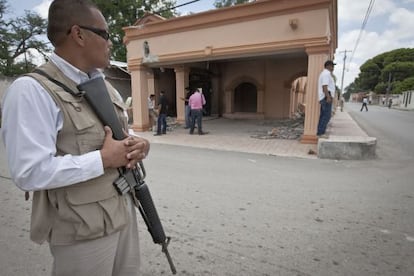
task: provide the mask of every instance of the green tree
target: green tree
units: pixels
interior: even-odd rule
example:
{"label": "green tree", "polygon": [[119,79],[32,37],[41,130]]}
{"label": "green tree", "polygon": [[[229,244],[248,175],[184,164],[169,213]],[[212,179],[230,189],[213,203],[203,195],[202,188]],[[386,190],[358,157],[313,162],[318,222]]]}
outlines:
{"label": "green tree", "polygon": [[414,62],[407,62],[395,61],[397,62],[392,62],[385,66],[381,73],[381,78],[384,82],[388,81],[390,74],[392,77],[393,81],[401,81],[409,77],[414,76]]}
{"label": "green tree", "polygon": [[414,76],[404,79],[404,80],[399,82],[395,84],[393,91],[393,93],[399,94],[405,91],[414,90]]}
{"label": "green tree", "polygon": [[375,87],[378,82],[381,71],[378,65],[371,60],[368,60],[367,62],[363,64],[360,68],[361,73],[359,74],[359,78],[360,80],[358,84],[359,88],[362,90],[374,90]]}
{"label": "green tree", "polygon": [[7,11],[7,4],[6,0],[0,0],[0,18],[1,22],[0,33],[0,72],[7,76],[12,76],[31,71],[35,66],[33,63],[34,55],[28,50],[34,50],[43,55],[50,50],[46,43],[42,42],[41,38],[46,32],[46,21],[37,14],[30,11],[26,11],[24,16],[7,20],[3,19]]}
{"label": "green tree", "polygon": [[354,82],[352,83],[343,89],[347,92],[343,93],[343,96],[347,102],[350,98],[350,96],[353,92],[354,93],[358,92],[356,88],[356,86]]}
{"label": "green tree", "polygon": [[[412,82],[404,82],[404,80],[413,76],[414,74],[414,49],[410,48],[402,48],[380,54],[366,61],[360,68],[360,73],[353,83],[352,88],[356,91],[374,91],[378,93],[386,93],[389,86],[392,93],[399,93],[397,87],[401,87],[402,83],[404,83],[404,88]],[[409,88],[414,90],[414,87]]]}
{"label": "green tree", "polygon": [[384,82],[381,82],[379,83],[375,86],[374,91],[375,92],[378,94],[385,94],[388,86],[388,84]]}
{"label": "green tree", "polygon": [[249,2],[253,2],[250,0],[216,0],[214,4],[214,5],[216,8],[220,8],[232,6]]}
{"label": "green tree", "polygon": [[138,19],[143,17],[146,12],[157,14],[165,18],[171,18],[177,14],[173,8],[175,5],[175,0],[119,0],[115,1],[99,0],[94,0],[94,2],[102,12],[108,23],[108,25],[111,35],[111,40],[113,44],[112,53],[112,58],[119,61],[126,61],[126,48],[123,42],[124,32],[122,28],[133,25]]}

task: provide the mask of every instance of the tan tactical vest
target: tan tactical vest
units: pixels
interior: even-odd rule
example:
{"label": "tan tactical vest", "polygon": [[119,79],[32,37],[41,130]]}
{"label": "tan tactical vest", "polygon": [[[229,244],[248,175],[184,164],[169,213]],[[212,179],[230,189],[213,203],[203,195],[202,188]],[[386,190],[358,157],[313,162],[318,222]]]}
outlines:
{"label": "tan tactical vest", "polygon": [[[118,171],[114,169],[106,169],[102,176],[80,183],[60,188],[35,192],[33,198],[31,224],[31,238],[34,242],[41,243],[46,240],[55,245],[71,244],[78,241],[98,238],[119,231],[129,222],[127,210],[126,199],[118,194],[112,184],[118,176]],[[37,80],[46,90],[60,108],[63,115],[63,127],[57,135],[57,156],[62,156],[67,154],[78,155],[101,149],[104,138],[103,124],[99,120],[84,98],[75,96],[65,91],[61,87],[38,74],[33,73],[29,75]],[[49,62],[39,68],[52,78],[64,84],[72,90],[77,91],[76,84],[65,76],[53,63]],[[124,106],[115,94],[114,89],[107,83],[108,90],[119,118],[126,128],[126,119],[123,114]]]}

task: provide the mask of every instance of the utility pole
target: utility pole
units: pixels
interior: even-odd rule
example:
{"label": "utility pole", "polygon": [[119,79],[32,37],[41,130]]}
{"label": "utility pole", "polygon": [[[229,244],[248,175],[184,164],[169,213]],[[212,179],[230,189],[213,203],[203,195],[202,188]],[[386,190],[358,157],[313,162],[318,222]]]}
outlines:
{"label": "utility pole", "polygon": [[343,64],[343,68],[341,80],[341,97],[343,94],[343,87],[344,77],[345,69],[347,54],[347,52],[351,52],[353,51],[349,51],[345,50],[346,51],[342,51],[338,53],[344,53]]}
{"label": "utility pole", "polygon": [[386,92],[386,98],[388,99],[391,89],[391,83],[392,73],[390,70],[388,78],[388,82]]}

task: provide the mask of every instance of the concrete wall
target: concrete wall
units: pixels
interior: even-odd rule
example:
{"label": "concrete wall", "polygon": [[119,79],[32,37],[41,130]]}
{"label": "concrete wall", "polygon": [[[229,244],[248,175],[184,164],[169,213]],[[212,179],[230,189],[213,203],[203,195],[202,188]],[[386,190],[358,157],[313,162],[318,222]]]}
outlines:
{"label": "concrete wall", "polygon": [[1,106],[2,100],[4,93],[6,90],[11,84],[15,79],[15,78],[6,77],[4,76],[0,76],[0,128],[1,126],[1,115],[2,117]]}
{"label": "concrete wall", "polygon": [[[303,72],[303,68],[307,68],[307,57],[302,58],[276,59],[266,59],[255,61],[251,61],[229,62],[222,66],[222,78],[223,82],[221,94],[224,98],[224,90],[228,87],[232,85],[234,81],[244,76],[256,81],[258,85],[262,86],[264,93],[263,112],[265,118],[285,118],[289,117],[290,92],[292,81]],[[221,100],[225,103],[224,99]]]}
{"label": "concrete wall", "polygon": [[6,77],[4,76],[0,76],[0,102],[2,101],[3,95],[6,90],[11,84],[15,79],[15,78]]}
{"label": "concrete wall", "polygon": [[399,107],[405,109],[414,109],[414,91],[404,91],[399,97]]}
{"label": "concrete wall", "polygon": [[[128,51],[128,59],[139,59],[144,57],[143,45],[144,41],[148,42],[151,56],[152,55],[160,60],[180,59],[181,63],[186,58],[191,59],[195,51],[199,51],[206,52],[206,55],[222,52],[228,56],[242,56],[247,47],[255,47],[254,44],[263,46],[277,44],[287,47],[282,42],[293,41],[298,41],[320,37],[325,37],[329,31],[327,26],[328,14],[326,10],[314,10],[297,13],[287,14],[265,18],[234,23],[222,26],[211,26],[201,29],[189,30],[185,32],[176,32],[150,37],[143,36],[139,38],[129,41],[127,45]],[[296,19],[300,18],[297,29],[293,31],[289,24],[289,19]]]}
{"label": "concrete wall", "polygon": [[129,97],[131,96],[131,82],[130,75],[127,73],[114,67],[110,67],[105,69],[104,72],[106,78],[114,87],[120,94],[124,101]]}

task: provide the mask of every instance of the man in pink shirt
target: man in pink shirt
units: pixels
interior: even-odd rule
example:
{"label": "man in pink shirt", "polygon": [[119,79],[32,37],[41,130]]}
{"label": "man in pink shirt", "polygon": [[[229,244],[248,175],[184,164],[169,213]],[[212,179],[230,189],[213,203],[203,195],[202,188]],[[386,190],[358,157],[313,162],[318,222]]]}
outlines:
{"label": "man in pink shirt", "polygon": [[204,95],[197,89],[195,89],[194,93],[190,96],[189,101],[189,105],[191,109],[191,119],[190,134],[194,134],[195,123],[197,119],[197,123],[198,133],[200,135],[204,135],[208,133],[209,132],[203,132],[202,129],[202,125],[203,107],[206,103],[206,101]]}

